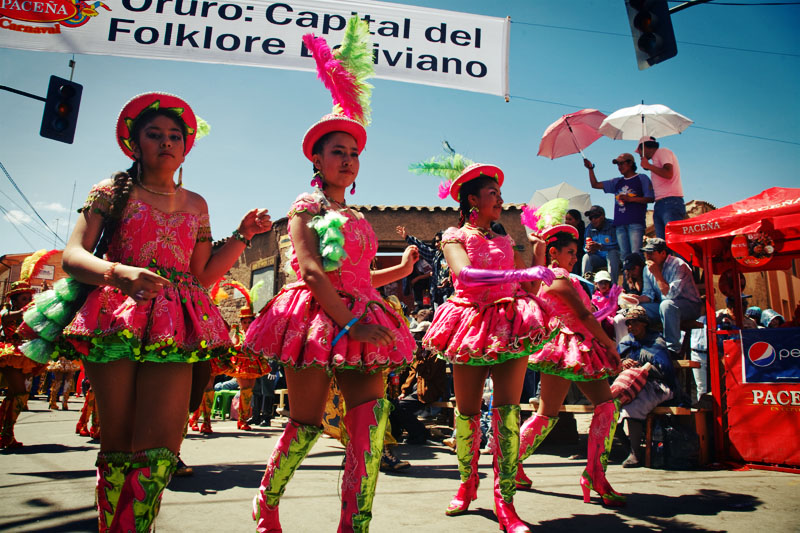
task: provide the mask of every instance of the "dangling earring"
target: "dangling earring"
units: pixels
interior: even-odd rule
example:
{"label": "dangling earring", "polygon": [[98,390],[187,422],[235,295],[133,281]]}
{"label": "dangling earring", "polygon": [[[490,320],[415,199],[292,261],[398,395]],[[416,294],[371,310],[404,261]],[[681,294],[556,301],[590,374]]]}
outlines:
{"label": "dangling earring", "polygon": [[322,188],[323,186],[322,173],[318,170],[316,170],[313,178],[310,183],[311,186],[317,188]]}
{"label": "dangling earring", "polygon": [[351,187],[350,194],[353,195],[355,194],[356,186],[355,180]]}
{"label": "dangling earring", "polygon": [[476,225],[477,220],[478,216],[478,209],[474,206],[473,205],[470,209],[468,217],[469,223],[473,225]]}
{"label": "dangling earring", "polygon": [[177,185],[176,189],[182,187],[182,182],[183,184],[182,177],[182,165],[179,170],[179,177]]}

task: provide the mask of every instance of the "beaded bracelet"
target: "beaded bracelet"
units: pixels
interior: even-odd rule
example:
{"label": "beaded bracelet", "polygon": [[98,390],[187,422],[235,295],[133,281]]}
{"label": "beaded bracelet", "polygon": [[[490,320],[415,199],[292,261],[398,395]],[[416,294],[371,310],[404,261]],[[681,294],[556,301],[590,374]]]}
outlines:
{"label": "beaded bracelet", "polygon": [[240,241],[246,245],[248,247],[252,246],[251,245],[251,240],[246,238],[240,233],[238,229],[235,229],[232,233],[232,237]]}
{"label": "beaded bracelet", "polygon": [[331,344],[332,349],[337,343],[344,335],[348,333],[351,328],[361,317],[353,317],[340,331],[334,338]]}
{"label": "beaded bracelet", "polygon": [[113,277],[116,267],[120,264],[117,262],[113,262],[104,273],[103,276],[106,285],[110,285],[113,286]]}

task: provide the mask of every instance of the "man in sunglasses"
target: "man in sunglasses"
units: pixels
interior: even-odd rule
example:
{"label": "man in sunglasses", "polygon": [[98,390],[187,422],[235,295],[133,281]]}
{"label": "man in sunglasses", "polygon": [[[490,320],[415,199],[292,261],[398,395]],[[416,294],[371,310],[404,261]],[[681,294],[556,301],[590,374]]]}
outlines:
{"label": "man in sunglasses", "polygon": [[583,214],[589,219],[590,223],[586,229],[585,255],[582,260],[582,271],[584,276],[590,272],[594,273],[603,270],[608,270],[613,284],[618,284],[618,280],[620,261],[620,252],[613,220],[606,219],[604,209],[598,205],[594,205]]}
{"label": "man in sunglasses", "polygon": [[584,158],[584,165],[588,170],[592,188],[601,189],[607,193],[615,195],[614,212],[613,220],[621,257],[627,257],[632,253],[640,253],[645,231],[645,219],[648,203],[653,202],[654,198],[651,181],[646,175],[637,173],[637,167],[632,154],[622,153],[612,161],[622,176],[608,180],[598,181],[594,171],[595,164]]}
{"label": "man in sunglasses", "polygon": [[654,215],[653,219],[657,238],[665,239],[665,227],[668,222],[686,219],[686,212],[678,160],[674,153],[670,149],[660,148],[655,138],[650,136],[645,136],[640,139],[636,151],[641,156],[640,165],[642,169],[650,171],[653,189],[655,193]]}

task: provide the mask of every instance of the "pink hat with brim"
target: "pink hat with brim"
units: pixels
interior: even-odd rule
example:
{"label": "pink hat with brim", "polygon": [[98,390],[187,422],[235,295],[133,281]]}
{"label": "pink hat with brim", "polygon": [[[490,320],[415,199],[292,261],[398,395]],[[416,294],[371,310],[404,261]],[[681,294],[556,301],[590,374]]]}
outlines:
{"label": "pink hat with brim", "polygon": [[547,242],[550,242],[551,238],[553,238],[559,233],[563,232],[568,233],[574,237],[577,241],[579,239],[579,235],[578,231],[574,226],[567,224],[558,224],[548,228],[539,235]]}
{"label": "pink hat with brim", "polygon": [[167,109],[185,124],[187,132],[184,141],[184,155],[188,154],[194,143],[197,130],[197,120],[191,108],[184,100],[177,96],[159,92],[152,92],[135,96],[123,107],[117,120],[116,129],[116,135],[118,143],[123,152],[131,159],[135,159],[133,148],[131,144],[131,135],[135,122],[143,112],[153,109]]}
{"label": "pink hat with brim", "polygon": [[312,162],[313,158],[312,150],[317,141],[325,135],[334,132],[342,132],[350,134],[355,140],[359,154],[362,152],[366,144],[367,136],[364,126],[359,122],[343,115],[335,114],[329,114],[324,116],[321,120],[309,128],[303,137],[302,147],[304,155]]}
{"label": "pink hat with brim", "polygon": [[450,187],[450,195],[456,202],[460,202],[459,195],[461,186],[465,183],[481,176],[491,177],[497,180],[498,186],[502,186],[504,179],[504,175],[501,169],[493,165],[476,163],[466,167],[458,177],[452,183]]}

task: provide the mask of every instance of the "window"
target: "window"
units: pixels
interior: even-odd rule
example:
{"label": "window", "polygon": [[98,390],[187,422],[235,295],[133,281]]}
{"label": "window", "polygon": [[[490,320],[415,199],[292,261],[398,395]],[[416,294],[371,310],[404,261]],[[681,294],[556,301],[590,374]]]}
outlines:
{"label": "window", "polygon": [[258,291],[253,302],[253,310],[257,314],[274,295],[275,281],[275,257],[270,257],[256,262],[252,265],[251,276],[251,287],[254,287],[256,283],[263,281],[264,283]]}

